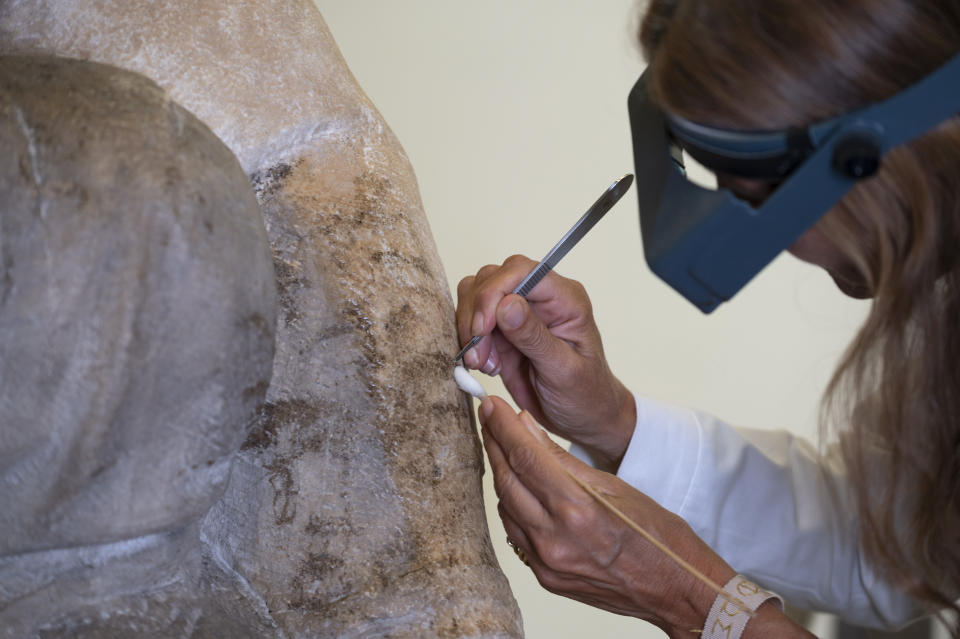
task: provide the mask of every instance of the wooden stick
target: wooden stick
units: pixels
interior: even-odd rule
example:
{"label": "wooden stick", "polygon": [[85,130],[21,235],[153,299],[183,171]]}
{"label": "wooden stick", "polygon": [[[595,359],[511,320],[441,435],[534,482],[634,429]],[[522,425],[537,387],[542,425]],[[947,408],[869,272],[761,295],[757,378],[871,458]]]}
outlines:
{"label": "wooden stick", "polygon": [[720,586],[682,558],[636,523],[600,494],[594,488],[583,481],[568,470],[563,468],[569,477],[609,511],[642,536],[681,567],[718,594],[745,612],[751,618],[755,617],[755,612],[749,609],[740,599],[729,594]]}

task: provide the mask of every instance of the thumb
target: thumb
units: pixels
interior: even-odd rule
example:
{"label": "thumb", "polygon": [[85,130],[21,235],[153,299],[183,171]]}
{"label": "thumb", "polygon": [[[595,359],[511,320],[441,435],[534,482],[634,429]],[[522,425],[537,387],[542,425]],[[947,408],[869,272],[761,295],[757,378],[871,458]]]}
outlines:
{"label": "thumb", "polygon": [[522,410],[519,414],[521,420],[529,431],[546,451],[559,463],[566,473],[572,475],[575,482],[579,484],[585,481],[594,469],[572,455],[555,442],[549,436],[539,425],[528,411]]}
{"label": "thumb", "polygon": [[519,295],[511,294],[502,299],[496,310],[497,326],[506,339],[524,355],[536,364],[558,364],[566,354],[567,343],[552,335],[547,327],[532,310],[526,300]]}
{"label": "thumb", "polygon": [[519,414],[521,420],[529,431],[536,439],[540,445],[553,455],[559,459],[562,465],[568,470],[578,469],[587,465],[574,457],[567,451],[552,439],[548,434],[536,421],[529,411],[521,410]]}

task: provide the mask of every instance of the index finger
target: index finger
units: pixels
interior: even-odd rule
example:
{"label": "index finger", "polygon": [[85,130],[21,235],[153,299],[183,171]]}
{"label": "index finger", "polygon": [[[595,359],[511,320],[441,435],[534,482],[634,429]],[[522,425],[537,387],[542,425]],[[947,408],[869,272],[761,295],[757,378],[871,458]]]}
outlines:
{"label": "index finger", "polygon": [[589,497],[570,476],[569,472],[557,457],[552,446],[547,446],[544,440],[547,436],[529,420],[517,415],[507,403],[496,397],[490,397],[481,404],[480,419],[483,426],[497,444],[510,468],[524,486],[548,511],[557,512],[561,502],[568,501],[585,504],[590,501]]}
{"label": "index finger", "polygon": [[[476,275],[463,278],[457,286],[456,326],[461,346],[465,345],[475,336],[485,337],[465,353],[464,364],[471,368],[481,368],[492,357],[493,341],[487,337],[494,331],[496,324],[496,307],[502,299],[513,291],[516,287],[537,264],[524,256],[516,255],[509,258],[501,265],[487,265],[480,269]],[[495,371],[484,369],[488,373],[495,374]]]}
{"label": "index finger", "polygon": [[521,255],[515,255],[508,258],[498,269],[489,271],[484,278],[478,277],[474,284],[474,291],[472,297],[472,306],[471,331],[473,335],[487,335],[493,330],[496,324],[496,309],[500,301],[506,296],[510,294],[537,265],[533,260]]}

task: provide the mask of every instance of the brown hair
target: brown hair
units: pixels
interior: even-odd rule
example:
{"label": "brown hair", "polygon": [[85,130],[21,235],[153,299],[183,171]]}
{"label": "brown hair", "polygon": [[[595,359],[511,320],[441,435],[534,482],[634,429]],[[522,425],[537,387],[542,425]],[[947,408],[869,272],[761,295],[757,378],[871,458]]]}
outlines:
{"label": "brown hair", "polygon": [[[856,501],[862,546],[887,577],[933,610],[951,606],[960,589],[960,242],[960,118],[954,117],[916,140],[887,154],[877,175],[859,184],[819,222],[820,229],[855,264],[873,297],[871,312],[839,364],[823,400],[822,429],[836,428]],[[640,29],[640,41],[649,61],[650,94],[665,109],[697,122],[742,129],[784,128],[803,125],[844,113],[891,95],[921,79],[960,51],[960,0],[652,0]]]}

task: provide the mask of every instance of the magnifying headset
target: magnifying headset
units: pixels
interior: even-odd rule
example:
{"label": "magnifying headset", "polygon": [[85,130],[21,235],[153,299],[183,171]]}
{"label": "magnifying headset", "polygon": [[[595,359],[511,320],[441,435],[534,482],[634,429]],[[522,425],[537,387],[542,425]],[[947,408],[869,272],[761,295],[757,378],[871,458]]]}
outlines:
{"label": "magnifying headset", "polygon": [[[960,53],[924,79],[888,99],[838,117],[801,128],[785,130],[743,131],[704,126],[664,112],[649,100],[646,71],[635,84],[628,98],[644,254],[652,271],[706,314],[731,297],[830,209],[858,182],[875,174],[885,154],[960,112]],[[780,182],[774,192],[757,209],[725,189],[710,190],[687,180],[682,151],[710,170],[740,177]]]}

